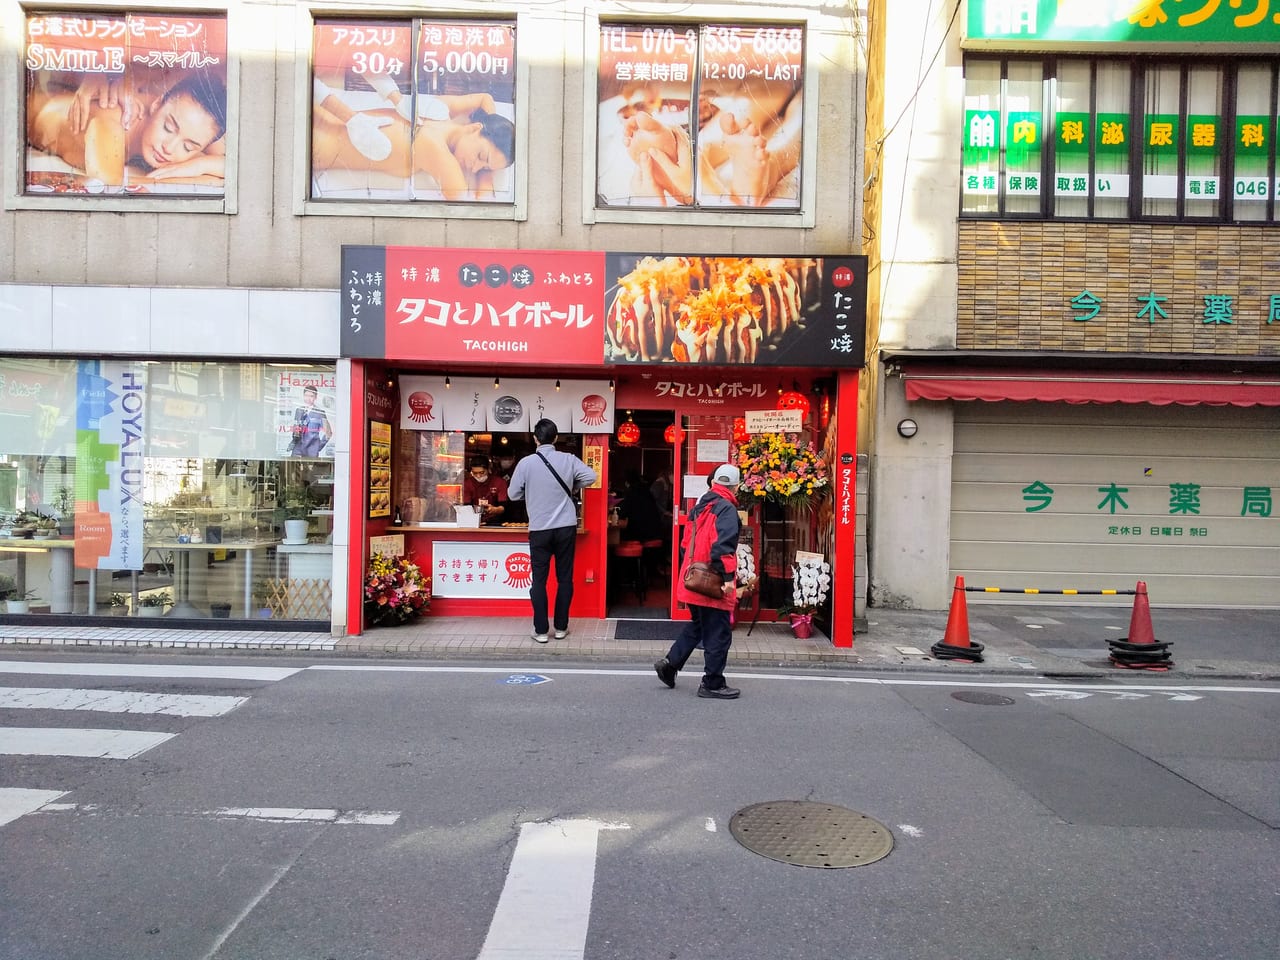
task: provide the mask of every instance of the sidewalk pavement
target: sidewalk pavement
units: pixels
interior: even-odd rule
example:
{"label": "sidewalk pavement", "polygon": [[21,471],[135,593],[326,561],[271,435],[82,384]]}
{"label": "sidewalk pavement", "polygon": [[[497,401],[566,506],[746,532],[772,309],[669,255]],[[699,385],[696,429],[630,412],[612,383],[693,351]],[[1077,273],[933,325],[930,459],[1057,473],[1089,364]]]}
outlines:
{"label": "sidewalk pavement", "polygon": [[[737,624],[727,672],[764,668],[915,672],[954,675],[994,674],[1045,676],[1055,679],[1105,679],[1121,683],[1195,679],[1280,680],[1280,610],[1152,608],[1154,640],[1169,644],[1173,665],[1168,671],[1121,669],[1110,664],[1108,640],[1122,640],[1128,633],[1132,608],[1121,603],[1073,606],[1038,603],[968,604],[970,640],[984,646],[982,663],[938,660],[929,649],[944,637],[948,612],[869,609],[867,619],[856,626],[853,647],[837,647],[824,635],[798,640],[784,623]],[[154,630],[132,625],[70,626],[40,617],[18,624],[0,624],[0,647],[13,650],[201,651],[306,652],[351,657],[382,657],[436,660],[598,661],[649,664],[667,652],[669,639],[627,640],[616,637],[621,620],[574,618],[568,638],[543,645],[532,642],[527,618],[450,618],[429,616],[412,625],[373,629],[358,637],[335,638],[326,633],[205,629],[208,623],[168,624]],[[649,623],[659,631],[667,621]]]}

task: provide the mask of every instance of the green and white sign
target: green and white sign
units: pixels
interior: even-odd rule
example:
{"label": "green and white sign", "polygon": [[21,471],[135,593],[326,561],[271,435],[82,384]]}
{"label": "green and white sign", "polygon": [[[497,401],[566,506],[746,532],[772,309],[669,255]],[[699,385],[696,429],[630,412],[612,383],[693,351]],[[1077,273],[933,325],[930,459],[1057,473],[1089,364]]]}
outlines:
{"label": "green and white sign", "polygon": [[1122,44],[1280,44],[1280,21],[1276,17],[1275,3],[1268,0],[1245,0],[1230,3],[1219,0],[1144,0],[969,0],[966,39],[977,40],[1058,43]]}

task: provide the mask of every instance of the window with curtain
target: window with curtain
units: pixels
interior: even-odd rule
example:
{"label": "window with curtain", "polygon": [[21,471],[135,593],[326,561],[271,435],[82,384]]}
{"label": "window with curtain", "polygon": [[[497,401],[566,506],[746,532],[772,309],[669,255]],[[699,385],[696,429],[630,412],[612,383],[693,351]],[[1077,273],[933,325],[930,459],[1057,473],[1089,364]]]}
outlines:
{"label": "window with curtain", "polygon": [[1280,62],[1145,59],[1066,57],[970,57],[965,63],[961,216],[992,217],[1127,218],[1274,222],[1280,214],[1280,181],[1275,143],[1280,129]]}
{"label": "window with curtain", "polygon": [[1278,130],[1276,112],[1276,79],[1272,68],[1265,64],[1254,63],[1242,65],[1237,75],[1236,110],[1234,136],[1235,171],[1230,200],[1232,219],[1240,221],[1261,221],[1268,217],[1268,198],[1280,198],[1280,179],[1276,178],[1273,144]]}

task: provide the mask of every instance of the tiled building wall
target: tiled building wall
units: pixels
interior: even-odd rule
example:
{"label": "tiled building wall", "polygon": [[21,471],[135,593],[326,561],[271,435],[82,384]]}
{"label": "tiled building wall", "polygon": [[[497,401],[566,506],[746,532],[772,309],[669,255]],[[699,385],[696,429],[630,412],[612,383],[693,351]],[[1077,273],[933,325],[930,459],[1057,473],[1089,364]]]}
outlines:
{"label": "tiled building wall", "polygon": [[[1273,297],[1280,297],[1280,231],[1273,227],[1085,223],[960,221],[958,229],[958,274],[957,349],[1066,351],[1280,356],[1280,317],[1268,324]],[[1206,297],[1230,297],[1231,323],[1207,319]],[[1089,311],[1071,302],[1087,290],[1100,304],[1099,312],[1090,320],[1076,319]],[[1140,312],[1153,292],[1167,317]]]}

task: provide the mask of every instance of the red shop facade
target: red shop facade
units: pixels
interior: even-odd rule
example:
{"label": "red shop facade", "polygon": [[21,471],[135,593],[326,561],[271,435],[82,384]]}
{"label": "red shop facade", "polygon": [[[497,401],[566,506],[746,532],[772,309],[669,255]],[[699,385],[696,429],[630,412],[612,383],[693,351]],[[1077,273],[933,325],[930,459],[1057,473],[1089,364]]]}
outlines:
{"label": "red shop facade", "polygon": [[[688,617],[670,597],[669,582],[685,520],[715,465],[736,459],[740,444],[766,431],[814,446],[827,466],[829,485],[810,510],[743,493],[739,498],[759,587],[741,602],[737,621],[771,620],[791,598],[791,563],[796,551],[820,553],[832,564],[832,590],[818,621],[837,646],[852,646],[858,380],[864,354],[866,265],[864,257],[725,257],[593,252],[344,246],[341,353],[350,365],[351,436],[347,633],[363,632],[362,581],[373,552],[409,554],[432,578],[432,615],[521,617],[529,614],[527,534],[519,503],[480,517],[463,502],[466,475],[481,461],[499,478],[532,449],[531,426],[545,416],[557,422],[561,446],[594,467],[600,480],[581,497],[572,617]],[[633,557],[614,510],[628,482],[651,486],[662,509],[662,532]]]}

